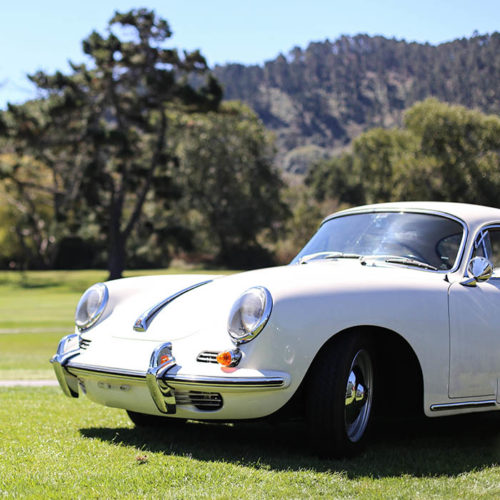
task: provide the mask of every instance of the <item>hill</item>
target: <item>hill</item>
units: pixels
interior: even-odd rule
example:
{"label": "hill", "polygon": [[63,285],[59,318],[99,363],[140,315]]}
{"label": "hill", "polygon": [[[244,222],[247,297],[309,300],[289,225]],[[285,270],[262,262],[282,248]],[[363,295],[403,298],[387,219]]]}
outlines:
{"label": "hill", "polygon": [[245,66],[237,63],[214,67],[214,72],[225,89],[225,99],[241,99],[255,110],[268,128],[275,132],[277,139],[279,164],[286,170],[295,173],[304,173],[311,160],[337,154],[348,146],[353,138],[368,129],[377,126],[388,128],[401,124],[402,112],[416,102],[432,96],[442,101],[463,105],[490,113],[500,113],[500,32],[487,35],[476,35],[435,46],[369,35],[343,36],[335,41],[313,42],[305,50],[295,46],[287,55],[281,55],[261,66]]}

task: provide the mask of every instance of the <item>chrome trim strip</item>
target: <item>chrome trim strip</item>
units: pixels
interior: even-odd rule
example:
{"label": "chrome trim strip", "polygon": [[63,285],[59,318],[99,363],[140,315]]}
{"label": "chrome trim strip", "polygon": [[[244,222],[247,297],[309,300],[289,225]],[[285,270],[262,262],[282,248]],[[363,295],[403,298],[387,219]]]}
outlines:
{"label": "chrome trim strip", "polygon": [[137,319],[134,324],[133,329],[138,332],[145,332],[156,315],[166,306],[171,302],[182,295],[192,290],[201,286],[209,283],[214,280],[208,280],[190,286],[173,294],[150,308],[141,314]]}
{"label": "chrome trim strip", "polygon": [[79,363],[67,363],[66,369],[71,372],[74,371],[80,373],[96,374],[100,374],[112,377],[134,379],[145,379],[146,375],[146,372],[129,370],[121,369],[96,367],[96,366]]}
{"label": "chrome trim strip", "polygon": [[285,386],[285,381],[283,377],[227,377],[207,376],[183,375],[167,374],[163,378],[166,382],[181,385],[186,385],[190,386],[195,385],[202,385],[214,387],[268,387],[266,388],[275,387],[277,388]]}
{"label": "chrome trim strip", "polygon": [[[184,375],[180,375],[165,373],[161,379],[167,383],[172,383],[180,385],[201,385],[217,387],[257,387],[278,388],[285,386],[285,379],[282,377],[232,377],[210,376]],[[148,373],[135,371],[121,370],[109,368],[103,368],[87,365],[72,363],[66,367],[71,372],[75,372],[75,374],[101,374],[107,376],[119,378],[127,378],[137,380],[145,380]],[[172,368],[176,364],[171,364],[167,369]]]}
{"label": "chrome trim strip", "polygon": [[496,406],[496,400],[486,400],[484,401],[475,401],[461,402],[441,404],[435,404],[430,406],[431,411],[461,410],[466,409],[476,408],[491,407]]}
{"label": "chrome trim strip", "polygon": [[397,213],[410,213],[434,215],[450,219],[455,221],[462,225],[464,231],[462,239],[453,268],[448,270],[442,270],[430,271],[432,272],[445,274],[457,271],[460,267],[464,256],[464,252],[469,233],[469,229],[465,221],[449,213],[430,209],[406,208],[381,208],[362,209],[358,210],[354,209],[350,210],[346,213],[341,212],[337,214],[333,214],[327,217],[321,222],[320,227],[327,222],[333,219],[353,215],[373,213],[382,213],[386,212]]}

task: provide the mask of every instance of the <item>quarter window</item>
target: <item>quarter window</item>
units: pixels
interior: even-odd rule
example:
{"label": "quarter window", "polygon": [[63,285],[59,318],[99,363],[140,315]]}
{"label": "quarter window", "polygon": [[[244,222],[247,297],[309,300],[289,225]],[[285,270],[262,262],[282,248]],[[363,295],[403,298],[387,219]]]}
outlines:
{"label": "quarter window", "polygon": [[483,231],[476,240],[475,249],[473,253],[473,257],[478,256],[482,256],[488,258],[493,265],[494,271],[494,276],[500,277],[500,227],[494,227]]}

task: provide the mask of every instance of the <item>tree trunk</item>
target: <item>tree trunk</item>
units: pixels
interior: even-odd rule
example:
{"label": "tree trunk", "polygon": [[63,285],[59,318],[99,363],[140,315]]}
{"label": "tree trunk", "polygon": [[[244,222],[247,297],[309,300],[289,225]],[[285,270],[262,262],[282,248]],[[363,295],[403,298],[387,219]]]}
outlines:
{"label": "tree trunk", "polygon": [[120,279],[125,268],[125,241],[122,235],[118,231],[118,234],[114,233],[110,239],[108,259],[108,269],[109,273],[108,280]]}
{"label": "tree trunk", "polygon": [[108,267],[109,275],[108,280],[112,280],[121,278],[125,265],[125,251],[126,237],[121,230],[121,222],[123,206],[123,199],[122,190],[119,189],[113,192],[110,213],[110,224],[108,238]]}

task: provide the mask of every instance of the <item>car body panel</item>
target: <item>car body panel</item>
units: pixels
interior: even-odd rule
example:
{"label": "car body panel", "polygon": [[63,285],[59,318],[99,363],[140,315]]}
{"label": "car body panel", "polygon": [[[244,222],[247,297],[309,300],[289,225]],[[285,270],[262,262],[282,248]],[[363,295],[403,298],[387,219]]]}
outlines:
{"label": "car body panel", "polygon": [[484,283],[476,287],[464,287],[457,283],[452,285],[450,292],[450,385],[449,398],[478,397],[496,397],[500,375],[500,369],[499,365],[500,353],[497,347],[500,337],[500,279],[490,279],[488,283]]}

